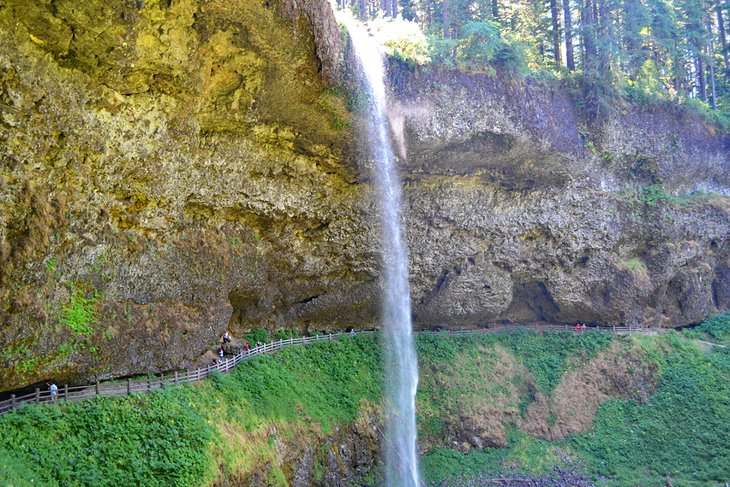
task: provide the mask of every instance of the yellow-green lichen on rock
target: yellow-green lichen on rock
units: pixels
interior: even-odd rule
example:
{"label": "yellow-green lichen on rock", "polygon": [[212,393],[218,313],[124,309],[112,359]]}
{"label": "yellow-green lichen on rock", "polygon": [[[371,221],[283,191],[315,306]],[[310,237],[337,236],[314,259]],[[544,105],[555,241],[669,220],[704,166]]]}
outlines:
{"label": "yellow-green lichen on rock", "polygon": [[[0,149],[2,153],[0,200],[0,346],[4,349],[0,389],[11,388],[49,377],[66,380],[176,368],[191,362],[229,323],[233,301],[247,304],[236,311],[232,328],[307,323],[324,326],[323,308],[296,309],[292,306],[316,293],[338,288],[330,306],[344,300],[348,289],[368,285],[372,262],[353,273],[349,265],[367,238],[365,208],[353,184],[353,170],[341,161],[351,139],[346,105],[320,79],[311,31],[297,28],[261,3],[245,0],[228,2],[183,0],[0,2]],[[79,327],[81,335],[63,324],[75,300],[93,306],[96,327]],[[326,323],[336,324],[343,316],[328,314]]]}

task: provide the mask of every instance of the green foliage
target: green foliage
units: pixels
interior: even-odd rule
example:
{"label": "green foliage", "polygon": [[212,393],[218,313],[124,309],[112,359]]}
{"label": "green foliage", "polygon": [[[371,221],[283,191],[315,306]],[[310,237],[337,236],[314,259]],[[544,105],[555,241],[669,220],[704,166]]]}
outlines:
{"label": "green foliage", "polygon": [[572,437],[567,441],[589,465],[593,474],[612,478],[616,485],[659,485],[667,473],[673,478],[712,484],[730,478],[730,445],[727,441],[730,421],[730,353],[725,349],[706,355],[689,346],[676,343],[673,352],[667,358],[660,388],[647,405],[642,406],[633,401],[610,400],[601,407],[593,427],[589,432]]}
{"label": "green foliage", "polygon": [[730,345],[730,312],[726,312],[726,313],[713,317],[705,321],[695,328],[695,331],[706,334],[709,339],[721,343]]}
{"label": "green foliage", "polygon": [[500,33],[499,26],[496,22],[488,21],[472,21],[465,24],[462,28],[462,38],[459,44],[457,59],[460,65],[467,69],[475,70],[479,70],[491,63],[497,57],[497,53],[504,47],[504,43],[501,38]]}
{"label": "green foliage", "polygon": [[77,289],[73,289],[69,303],[62,308],[60,323],[67,326],[70,331],[77,335],[87,335],[92,334],[95,330],[92,326],[96,324],[96,318],[95,305],[98,295],[94,294],[92,298],[87,298],[81,290]]}
{"label": "green foliage", "polygon": [[682,100],[682,105],[696,111],[708,122],[719,126],[728,133],[730,130],[730,113],[726,111],[713,110],[708,104],[700,100],[693,98],[686,98]]}
{"label": "green foliage", "polygon": [[531,372],[536,383],[542,392],[549,394],[558,383],[567,366],[569,357],[578,357],[582,361],[589,359],[608,347],[612,341],[612,334],[603,332],[575,333],[574,331],[537,333],[524,330],[518,330],[510,333],[467,335],[449,335],[445,333],[418,335],[416,341],[420,361],[431,364],[453,362],[458,355],[466,353],[478,346],[500,344],[510,349]]}
{"label": "green foliage", "polygon": [[274,340],[283,340],[291,338],[296,338],[301,336],[301,331],[294,329],[282,329],[277,331],[274,335]]}
{"label": "green foliage", "polygon": [[[56,406],[28,407],[0,417],[0,463],[13,484],[22,485],[27,480],[39,485],[110,485],[169,486],[208,485],[216,478],[220,454],[231,464],[251,461],[240,457],[239,442],[229,446],[217,438],[223,433],[215,429],[224,421],[244,430],[268,429],[269,424],[276,423],[280,434],[286,435],[285,424],[319,422],[326,432],[336,425],[355,420],[361,399],[378,402],[382,392],[379,349],[376,337],[358,337],[286,349],[273,356],[262,356],[244,363],[229,375],[212,374],[211,379],[195,385],[170,386],[150,393],[121,398],[105,398]],[[273,460],[276,456],[273,436],[269,436],[256,453]],[[276,485],[285,485],[283,472],[279,470],[268,479]]]}
{"label": "green foliage", "polygon": [[503,473],[512,473],[516,472],[533,476],[541,476],[549,474],[556,466],[563,466],[564,462],[555,453],[556,449],[554,444],[530,436],[512,427],[508,436],[509,448],[488,448],[472,451],[466,454],[447,448],[433,450],[424,456],[421,461],[422,473],[427,484],[432,485],[438,485],[446,479],[461,479],[465,480],[485,474],[496,476]]}
{"label": "green foliage", "polygon": [[244,335],[244,339],[248,341],[251,345],[258,343],[258,342],[265,343],[269,341],[269,333],[267,329],[261,328],[255,328],[250,332]]}
{"label": "green foliage", "polygon": [[474,451],[467,455],[454,450],[445,448],[446,449],[436,449],[430,452],[421,459],[421,468],[424,481],[429,485],[438,485],[446,479],[466,478],[475,477],[486,472],[499,472],[503,461],[508,451],[507,449],[491,448],[480,451]]}
{"label": "green foliage", "polygon": [[387,54],[401,60],[411,66],[428,64],[430,62],[428,41],[416,22],[412,22],[401,18],[390,19],[384,17],[371,22],[371,29],[379,42],[384,48]]}
{"label": "green foliage", "polygon": [[647,268],[643,261],[638,258],[631,258],[624,261],[624,264],[628,270],[640,272],[646,270]]}
{"label": "green foliage", "polygon": [[666,202],[670,200],[670,196],[666,193],[661,183],[657,183],[644,186],[642,194],[640,197],[640,201],[644,204],[651,207],[661,202]]}
{"label": "green foliage", "polygon": [[[290,421],[305,417],[319,422],[327,428],[338,422],[354,421],[360,400],[364,398],[377,403],[381,395],[382,385],[380,359],[380,351],[375,336],[358,336],[351,339],[313,344],[305,347],[286,348],[274,356],[260,356],[244,364],[228,375],[222,377],[222,392],[229,400],[235,401],[229,394],[238,395],[240,391],[245,391],[245,401],[251,410],[265,412],[267,418]],[[255,422],[245,425],[251,429],[257,424],[257,420],[249,419]]]}
{"label": "green foliage", "polygon": [[194,398],[193,388],[183,387],[174,390],[136,396],[124,400],[104,399],[74,403],[61,407],[29,407],[1,418],[3,434],[0,438],[0,451],[11,452],[16,464],[10,474],[19,480],[36,479],[40,485],[175,485],[179,486],[196,485],[208,476],[206,472],[211,459],[204,446],[211,440],[212,430],[198,409],[187,406]]}
{"label": "green foliage", "polygon": [[451,68],[456,68],[476,72],[483,72],[495,76],[497,68],[515,77],[522,77],[528,74],[524,44],[509,37],[505,37],[500,33],[499,24],[488,20],[467,22],[462,28],[462,36],[458,39],[446,39],[436,36],[428,37],[430,57],[436,63]]}
{"label": "green foliage", "polygon": [[[173,386],[148,394],[23,409],[0,418],[0,467],[13,485],[203,485],[213,484],[218,475],[238,476],[255,461],[275,461],[277,439],[293,437],[290,425],[307,423],[306,431],[315,431],[317,423],[325,433],[356,419],[364,400],[380,405],[382,397],[381,354],[377,336],[358,336],[285,349],[272,356],[260,356],[240,365],[228,375],[213,374],[210,380],[194,385]],[[730,417],[730,349],[718,349],[702,352],[683,342],[678,334],[626,338],[598,332],[521,332],[474,335],[427,334],[416,337],[422,367],[468,363],[474,353],[486,360],[485,351],[500,346],[528,369],[541,392],[549,395],[569,367],[579,367],[618,339],[643,355],[646,363],[660,364],[661,386],[644,406],[632,401],[610,400],[601,407],[591,430],[551,444],[507,426],[507,448],[489,448],[464,454],[438,446],[421,460],[426,481],[440,483],[443,479],[512,472],[543,476],[557,467],[578,468],[590,474],[605,477],[610,485],[659,485],[667,472],[676,481],[709,485],[730,478],[730,445],[727,440]],[[419,427],[433,438],[443,435],[444,418],[437,414],[441,405],[419,392]],[[717,340],[727,340],[730,313],[703,322],[697,329]],[[465,389],[452,394],[470,394],[477,377],[468,370],[461,371],[470,380],[456,380]],[[254,432],[244,443],[221,441],[222,433],[239,435]],[[285,481],[282,470],[276,468],[267,480],[274,485]],[[315,468],[315,477],[324,478],[321,464]],[[276,433],[261,434],[276,424]]]}
{"label": "green foliage", "polygon": [[721,342],[728,343],[730,340],[730,311],[721,315],[716,316],[703,322],[698,328],[700,330],[707,333],[713,338]]}

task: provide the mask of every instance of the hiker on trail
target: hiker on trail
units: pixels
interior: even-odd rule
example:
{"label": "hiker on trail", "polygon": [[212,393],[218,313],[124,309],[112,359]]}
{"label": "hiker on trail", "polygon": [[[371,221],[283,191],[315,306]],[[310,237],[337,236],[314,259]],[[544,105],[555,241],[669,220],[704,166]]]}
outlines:
{"label": "hiker on trail", "polygon": [[351,331],[351,336],[354,337],[356,333],[354,328],[352,328]]}
{"label": "hiker on trail", "polygon": [[586,330],[586,325],[585,323],[581,325],[581,332],[585,332]]}
{"label": "hiker on trail", "polygon": [[220,347],[219,352],[219,354],[218,352],[221,361],[225,360],[224,359],[224,351],[223,347]]}
{"label": "hiker on trail", "polygon": [[575,327],[575,330],[578,334],[581,330],[581,326],[580,323],[577,323]]}
{"label": "hiker on trail", "polygon": [[51,383],[50,382],[49,387],[51,398],[51,400],[54,401],[57,399],[58,392],[58,388],[56,384],[55,383]]}
{"label": "hiker on trail", "polygon": [[232,342],[231,341],[231,338],[229,332],[227,331],[224,332],[222,339],[223,344]]}
{"label": "hiker on trail", "polygon": [[244,348],[247,352],[250,351],[250,347],[251,348],[249,343],[246,339],[244,342]]}

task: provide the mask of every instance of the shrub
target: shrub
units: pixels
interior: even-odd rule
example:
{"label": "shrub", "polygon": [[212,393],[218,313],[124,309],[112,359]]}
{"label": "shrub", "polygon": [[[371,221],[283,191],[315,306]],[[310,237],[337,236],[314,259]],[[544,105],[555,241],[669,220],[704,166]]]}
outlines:
{"label": "shrub", "polygon": [[399,17],[394,19],[381,18],[371,22],[371,27],[376,38],[387,54],[403,61],[411,66],[428,64],[431,60],[429,53],[429,48],[427,39],[416,22],[405,20]]}

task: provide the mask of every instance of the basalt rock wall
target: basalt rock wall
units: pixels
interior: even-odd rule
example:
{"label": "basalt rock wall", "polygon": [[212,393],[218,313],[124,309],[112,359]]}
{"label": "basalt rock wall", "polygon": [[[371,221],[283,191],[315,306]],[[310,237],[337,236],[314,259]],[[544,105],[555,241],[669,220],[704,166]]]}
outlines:
{"label": "basalt rock wall", "polygon": [[730,186],[730,137],[691,111],[669,106],[643,107],[617,106],[609,119],[598,122],[580,114],[580,95],[534,83],[517,83],[484,76],[433,72],[423,75],[393,63],[390,74],[393,89],[392,120],[406,185],[415,321],[421,325],[478,325],[490,321],[586,321],[604,324],[671,326],[696,322],[728,306],[728,197]]}
{"label": "basalt rock wall", "polygon": [[[0,390],[48,379],[72,381],[186,367],[230,326],[235,335],[256,327],[314,330],[377,326],[380,265],[378,232],[367,164],[355,136],[364,132],[337,84],[347,77],[342,39],[326,2],[257,2],[249,0],[43,1],[1,0],[0,15]],[[475,326],[491,321],[571,320],[673,326],[695,322],[730,303],[727,200],[728,184],[728,137],[692,114],[661,106],[650,111],[626,108],[600,124],[590,124],[576,107],[576,97],[550,87],[454,73],[413,72],[391,64],[391,117],[403,178],[416,326]]]}

